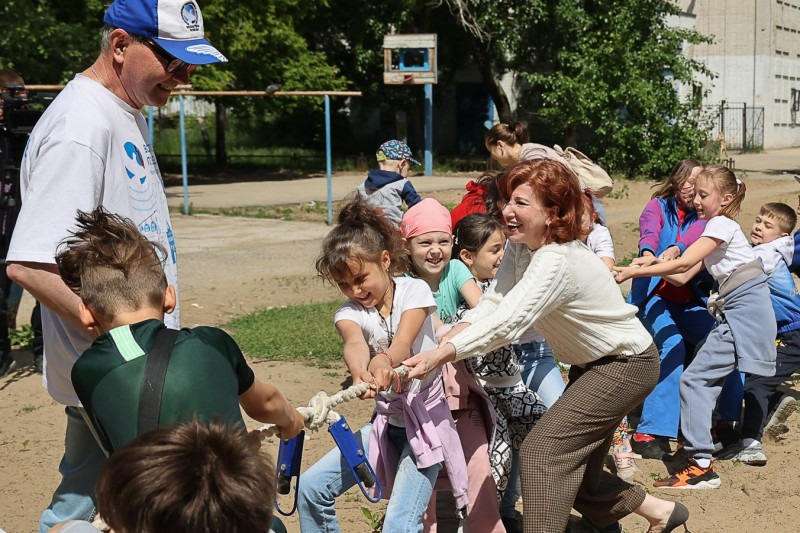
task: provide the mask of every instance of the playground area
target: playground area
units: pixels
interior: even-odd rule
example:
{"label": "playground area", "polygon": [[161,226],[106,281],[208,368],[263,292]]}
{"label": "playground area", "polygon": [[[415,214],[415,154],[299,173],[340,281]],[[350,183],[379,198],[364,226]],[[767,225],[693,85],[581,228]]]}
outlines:
{"label": "playground area", "polygon": [[[219,216],[202,214],[187,216],[175,212],[172,219],[179,258],[180,295],[182,323],[186,326],[222,324],[260,308],[342,300],[340,292],[318,280],[312,267],[322,240],[329,228],[324,222]],[[0,527],[10,533],[32,532],[59,479],[57,469],[63,448],[65,418],[62,407],[50,398],[41,386],[41,377],[32,372],[30,352],[16,351],[17,366],[0,381]],[[780,442],[765,442],[764,447],[770,462],[762,468],[720,461],[715,464],[723,482],[721,489],[705,491],[665,491],[652,488],[653,479],[666,473],[664,465],[656,461],[637,461],[642,470],[633,480],[651,493],[684,503],[691,511],[689,526],[693,533],[720,531],[795,531],[800,520],[800,493],[796,460],[800,453],[800,415],[789,418],[789,431]],[[189,200],[194,209],[205,209],[276,205],[295,207],[311,204],[324,205],[328,196],[325,176],[292,180],[190,185]],[[800,173],[800,148],[766,153],[735,156],[737,171],[749,186],[739,222],[747,234],[760,205],[769,201],[780,201],[796,207],[800,186],[790,174]],[[302,406],[320,389],[331,394],[350,384],[344,363],[331,369],[290,362],[248,359],[258,378],[278,386],[293,405]],[[620,181],[604,201],[618,262],[636,253],[639,214],[650,197],[652,181]],[[411,177],[421,196],[432,196],[447,204],[459,203],[467,181],[479,177],[477,173],[453,176]],[[380,512],[384,504],[371,504],[354,488],[336,503],[343,532],[371,532],[361,507]],[[306,469],[334,445],[325,431],[307,435],[303,462]],[[355,428],[367,421],[375,403],[355,401],[336,408]],[[334,201],[346,197],[365,176],[361,174],[335,174],[332,181]],[[645,532],[647,521],[633,514],[622,520],[626,532]],[[170,206],[178,207],[185,201],[181,186],[167,187]],[[26,296],[19,314],[21,322],[30,315],[30,299]],[[264,445],[273,458],[277,452],[277,441],[273,438]],[[299,531],[295,516],[284,520],[290,532]],[[329,322],[319,324],[319,328],[334,328],[332,315]],[[246,418],[251,429],[261,425]],[[800,398],[796,384],[789,391]]]}

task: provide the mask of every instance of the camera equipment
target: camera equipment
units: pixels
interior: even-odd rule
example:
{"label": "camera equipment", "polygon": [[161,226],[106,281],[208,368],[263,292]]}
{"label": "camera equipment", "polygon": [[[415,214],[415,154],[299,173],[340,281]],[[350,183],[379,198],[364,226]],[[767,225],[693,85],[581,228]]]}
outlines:
{"label": "camera equipment", "polygon": [[41,104],[45,107],[50,104],[55,97],[54,93],[38,93],[33,97],[29,96],[23,84],[7,84],[4,91],[0,93],[0,100],[2,100],[2,118],[0,118],[0,134],[17,135],[26,135],[30,133],[43,111],[31,109],[30,104]]}
{"label": "camera equipment", "polygon": [[0,116],[0,260],[5,258],[11,235],[15,225],[21,202],[20,195],[20,166],[29,135],[36,123],[43,113],[40,109],[47,106],[56,96],[51,93],[40,93],[31,98],[22,84],[7,84],[0,94],[0,102],[2,106]]}

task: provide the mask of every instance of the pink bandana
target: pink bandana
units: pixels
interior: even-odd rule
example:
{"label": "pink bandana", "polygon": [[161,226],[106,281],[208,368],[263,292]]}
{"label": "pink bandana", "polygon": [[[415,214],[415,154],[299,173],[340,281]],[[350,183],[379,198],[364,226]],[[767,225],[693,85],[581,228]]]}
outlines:
{"label": "pink bandana", "polygon": [[452,221],[450,213],[447,208],[433,198],[425,198],[407,211],[402,218],[401,231],[403,238],[408,239],[427,233],[434,232],[441,232],[452,233]]}

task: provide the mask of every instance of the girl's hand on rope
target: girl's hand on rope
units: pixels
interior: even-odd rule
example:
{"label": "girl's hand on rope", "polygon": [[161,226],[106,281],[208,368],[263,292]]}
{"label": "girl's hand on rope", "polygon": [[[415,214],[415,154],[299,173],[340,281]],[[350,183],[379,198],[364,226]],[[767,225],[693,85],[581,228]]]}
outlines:
{"label": "girl's hand on rope", "polygon": [[386,357],[380,354],[376,355],[370,363],[369,370],[374,377],[376,382],[378,391],[384,391],[389,389],[394,385],[396,385],[398,380],[397,375]]}
{"label": "girl's hand on rope", "polygon": [[456,355],[454,346],[448,342],[435,349],[420,353],[402,362],[402,364],[407,366],[412,367],[407,377],[409,379],[417,378],[422,379],[429,373],[445,363],[454,361]]}
{"label": "girl's hand on rope", "polygon": [[634,274],[637,269],[641,267],[637,266],[625,267],[615,266],[611,269],[614,274],[614,278],[617,283],[620,284],[629,279],[635,277]]}
{"label": "girl's hand on rope", "polygon": [[[647,256],[642,256],[634,259],[631,263],[630,267],[636,267],[649,266],[661,262],[659,258],[649,255],[645,255]],[[677,247],[674,248],[677,250]]]}
{"label": "girl's hand on rope", "polygon": [[378,389],[378,385],[376,380],[374,376],[368,371],[365,370],[353,376],[353,385],[358,385],[364,382],[368,383],[371,385],[369,389],[358,398],[363,399],[361,400],[374,398],[376,396]]}
{"label": "girl's hand on rope", "polygon": [[661,262],[669,261],[674,260],[680,257],[681,253],[679,246],[670,246],[660,254],[658,258]]}

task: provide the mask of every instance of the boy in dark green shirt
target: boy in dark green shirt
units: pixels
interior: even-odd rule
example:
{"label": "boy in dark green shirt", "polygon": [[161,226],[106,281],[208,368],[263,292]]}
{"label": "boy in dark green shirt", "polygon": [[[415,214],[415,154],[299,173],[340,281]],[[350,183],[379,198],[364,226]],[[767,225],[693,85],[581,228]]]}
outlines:
{"label": "boy in dark green shirt", "polygon": [[[166,253],[161,246],[146,239],[131,222],[101,209],[88,213],[79,212],[74,236],[64,241],[56,259],[62,279],[81,299],[79,314],[84,327],[99,335],[73,366],[71,375],[74,387],[104,447],[110,453],[136,438],[140,393],[148,354],[158,331],[164,329],[163,314],[172,310],[177,302],[174,288],[167,285],[159,256]],[[303,416],[288,403],[277,388],[257,380],[234,340],[222,330],[210,326],[181,330],[173,347],[165,376],[158,421],[159,427],[194,418],[206,423],[218,417],[230,424],[245,427],[239,407],[255,420],[278,425],[282,439],[298,435],[304,424]]]}

